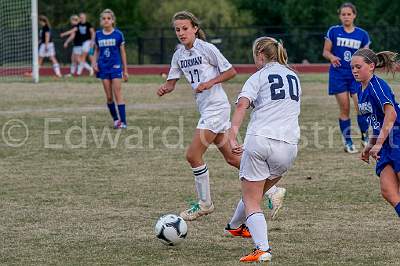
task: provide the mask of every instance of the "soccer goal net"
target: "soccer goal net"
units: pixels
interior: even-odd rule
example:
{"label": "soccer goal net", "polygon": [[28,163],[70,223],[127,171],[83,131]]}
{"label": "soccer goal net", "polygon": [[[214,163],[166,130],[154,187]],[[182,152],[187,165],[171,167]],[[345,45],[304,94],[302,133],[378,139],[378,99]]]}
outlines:
{"label": "soccer goal net", "polygon": [[37,0],[0,0],[0,81],[17,80],[29,80],[38,81],[37,51],[38,51],[37,42],[37,33],[38,29],[37,20]]}

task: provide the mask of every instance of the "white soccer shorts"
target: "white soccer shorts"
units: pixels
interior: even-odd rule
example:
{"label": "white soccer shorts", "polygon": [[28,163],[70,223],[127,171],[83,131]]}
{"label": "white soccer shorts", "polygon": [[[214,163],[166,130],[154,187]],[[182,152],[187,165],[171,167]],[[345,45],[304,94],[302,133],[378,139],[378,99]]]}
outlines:
{"label": "white soccer shorts", "polygon": [[82,53],[82,46],[73,46],[72,53],[75,55],[81,55]]}
{"label": "white soccer shorts", "polygon": [[267,179],[271,179],[282,176],[291,168],[297,155],[297,145],[278,140],[271,139],[266,137],[260,136],[247,135],[245,140],[244,149],[242,156],[240,165],[239,178],[248,180],[249,181],[261,181]]}
{"label": "white soccer shorts", "polygon": [[90,46],[91,42],[92,41],[89,40],[85,41],[82,45],[82,51],[83,53],[87,53],[89,52],[91,47]]}
{"label": "white soccer shorts", "polygon": [[39,51],[39,57],[43,57],[41,58],[55,56],[55,51],[54,44],[53,42],[49,42],[47,45],[47,49],[46,50],[46,45],[44,43],[40,44]]}
{"label": "white soccer shorts", "polygon": [[197,125],[197,129],[204,129],[209,130],[216,134],[220,133],[224,133],[229,129],[231,124],[230,121],[230,108],[223,108],[223,109],[202,113]]}

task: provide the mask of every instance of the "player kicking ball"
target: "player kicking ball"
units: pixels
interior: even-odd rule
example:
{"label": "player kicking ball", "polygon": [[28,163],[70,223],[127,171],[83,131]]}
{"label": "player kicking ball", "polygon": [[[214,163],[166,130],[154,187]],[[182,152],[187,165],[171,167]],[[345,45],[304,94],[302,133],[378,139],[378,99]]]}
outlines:
{"label": "player kicking ball", "polygon": [[[175,14],[172,19],[176,35],[180,43],[173,56],[167,80],[157,91],[157,96],[162,96],[173,91],[178,80],[184,75],[191,86],[196,103],[200,114],[200,118],[193,136],[192,141],[186,153],[186,158],[191,167],[195,180],[195,185],[197,192],[198,202],[179,214],[186,222],[195,220],[214,211],[214,205],[211,198],[208,167],[202,157],[210,145],[215,144],[228,163],[236,168],[240,167],[240,155],[233,154],[229,145],[227,131],[230,126],[230,116],[231,106],[221,84],[235,76],[236,72],[230,63],[214,45],[205,41],[205,34],[200,28],[198,19],[191,13],[187,11],[182,11]],[[271,195],[272,201],[276,203],[274,213],[278,211],[283,199],[273,198],[272,195],[284,195],[284,190],[274,187],[275,191]]]}
{"label": "player kicking ball", "polygon": [[[265,192],[275,185],[292,166],[297,155],[297,146],[300,136],[298,117],[300,113],[300,104],[301,88],[299,79],[287,64],[287,54],[282,44],[273,38],[267,37],[260,37],[253,44],[253,57],[258,71],[249,78],[244,85],[238,97],[235,112],[232,119],[232,124],[229,134],[229,140],[233,155],[242,156],[239,175],[241,182],[242,198],[239,202],[232,218],[228,225],[232,228],[241,228],[236,235],[244,237],[251,237],[255,246],[252,252],[240,258],[240,262],[270,262],[272,257],[267,232],[267,224],[261,208],[261,203]],[[237,136],[249,106],[253,107],[252,115],[247,130],[243,148],[237,141]]]}

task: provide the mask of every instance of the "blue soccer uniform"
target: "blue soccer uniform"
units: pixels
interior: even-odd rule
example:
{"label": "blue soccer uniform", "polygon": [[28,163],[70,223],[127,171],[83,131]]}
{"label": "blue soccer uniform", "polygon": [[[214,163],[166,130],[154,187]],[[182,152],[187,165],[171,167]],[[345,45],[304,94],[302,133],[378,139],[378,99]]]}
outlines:
{"label": "blue soccer uniform", "polygon": [[122,32],[116,29],[114,29],[111,33],[107,34],[104,33],[102,29],[96,32],[95,43],[99,50],[97,62],[99,71],[96,76],[101,79],[106,79],[111,80],[117,78],[122,78],[122,62],[120,50],[121,45],[125,44],[124,36]]}
{"label": "blue soccer uniform", "polygon": [[348,91],[352,94],[357,94],[355,81],[351,71],[350,63],[352,55],[359,49],[368,46],[371,42],[368,33],[361,28],[355,27],[354,31],[350,33],[346,32],[343,26],[339,25],[336,26],[332,26],[328,31],[325,37],[326,39],[331,41],[332,45],[331,53],[340,58],[340,66],[336,67],[330,66],[329,73],[329,95],[332,95]]}
{"label": "blue soccer uniform", "polygon": [[365,90],[358,94],[358,99],[359,101],[358,105],[360,113],[367,119],[373,130],[374,135],[378,136],[384,121],[385,114],[384,113],[384,105],[389,104],[393,106],[397,114],[397,117],[390,133],[388,137],[385,141],[379,154],[380,158],[377,162],[376,169],[376,173],[379,177],[384,168],[388,165],[392,166],[397,175],[400,171],[400,109],[398,103],[397,103],[390,87],[384,80],[374,75]]}

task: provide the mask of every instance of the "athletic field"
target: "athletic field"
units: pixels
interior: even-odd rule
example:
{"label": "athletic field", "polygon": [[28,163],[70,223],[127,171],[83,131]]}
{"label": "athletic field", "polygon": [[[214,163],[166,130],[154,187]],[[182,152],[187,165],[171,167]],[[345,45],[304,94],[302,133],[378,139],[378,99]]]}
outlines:
{"label": "athletic field", "polygon": [[[238,259],[252,249],[252,240],[223,237],[223,230],[231,215],[240,196],[238,171],[227,164],[216,148],[209,149],[205,157],[210,170],[211,189],[216,211],[200,220],[188,223],[188,235],[182,246],[174,247],[163,246],[154,236],[154,226],[159,216],[168,213],[178,213],[195,199],[194,179],[184,154],[198,120],[198,116],[191,91],[186,82],[180,82],[173,93],[160,98],[155,93],[163,79],[158,76],[131,76],[129,83],[123,84],[123,92],[127,105],[128,130],[115,130],[111,128],[112,121],[105,105],[105,97],[100,82],[94,79],[62,80],[44,79],[40,84],[20,83],[0,83],[0,174],[1,178],[0,193],[0,263],[8,265],[95,265],[240,265]],[[273,265],[398,265],[400,258],[400,224],[394,210],[380,196],[379,181],[374,172],[374,163],[368,165],[359,160],[357,155],[350,155],[343,152],[337,121],[338,109],[334,98],[326,96],[326,75],[301,75],[303,93],[301,118],[302,138],[295,167],[277,184],[288,189],[285,204],[275,221],[268,221],[269,238],[273,251]],[[232,103],[247,76],[239,76],[223,86]],[[388,79],[400,100],[400,77]],[[353,118],[355,144],[360,145],[359,134]]]}

